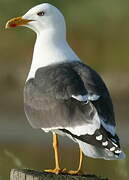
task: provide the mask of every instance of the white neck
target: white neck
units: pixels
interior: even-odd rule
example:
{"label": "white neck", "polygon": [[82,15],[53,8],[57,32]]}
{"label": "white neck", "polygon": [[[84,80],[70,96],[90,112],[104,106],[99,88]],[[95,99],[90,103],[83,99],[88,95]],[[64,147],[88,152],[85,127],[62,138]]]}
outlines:
{"label": "white neck", "polygon": [[70,47],[67,42],[66,40],[65,33],[63,36],[62,33],[55,33],[55,31],[50,29],[50,30],[40,32],[42,33],[37,34],[37,39],[34,48],[34,50],[32,62],[29,74],[27,78],[27,80],[34,77],[35,75],[36,70],[41,67],[42,67],[55,63],[67,62],[72,61],[79,61],[79,59],[78,57]]}

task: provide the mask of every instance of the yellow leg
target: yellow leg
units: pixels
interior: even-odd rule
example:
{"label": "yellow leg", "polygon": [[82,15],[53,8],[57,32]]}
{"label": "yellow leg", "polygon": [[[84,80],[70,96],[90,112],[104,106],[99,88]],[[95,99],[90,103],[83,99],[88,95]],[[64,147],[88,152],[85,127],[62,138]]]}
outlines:
{"label": "yellow leg", "polygon": [[55,156],[55,169],[44,170],[45,172],[49,172],[53,173],[58,174],[63,172],[64,171],[60,169],[60,165],[59,160],[60,159],[59,156],[58,143],[58,138],[57,134],[53,133],[53,145]]}
{"label": "yellow leg", "polygon": [[74,175],[75,174],[82,174],[81,168],[82,168],[83,157],[83,153],[81,149],[80,150],[80,156],[79,165],[78,169],[74,171],[72,170],[61,169],[60,167],[60,163],[59,159],[60,161],[58,146],[58,138],[57,134],[53,133],[53,145],[55,156],[55,169],[51,169],[45,170],[43,171],[57,174],[61,173]]}
{"label": "yellow leg", "polygon": [[82,170],[80,169],[82,169],[83,157],[83,153],[81,149],[80,150],[80,156],[79,165],[78,169],[74,171],[75,170],[71,170],[67,171],[67,169],[65,172],[72,175],[78,174],[82,174]]}
{"label": "yellow leg", "polygon": [[53,145],[55,156],[55,164],[56,168],[54,169],[60,170],[60,167],[59,158],[60,160],[59,156],[58,143],[58,137],[54,132],[53,134]]}
{"label": "yellow leg", "polygon": [[79,166],[77,171],[80,172],[82,168],[83,158],[83,153],[81,149],[80,150],[80,157]]}

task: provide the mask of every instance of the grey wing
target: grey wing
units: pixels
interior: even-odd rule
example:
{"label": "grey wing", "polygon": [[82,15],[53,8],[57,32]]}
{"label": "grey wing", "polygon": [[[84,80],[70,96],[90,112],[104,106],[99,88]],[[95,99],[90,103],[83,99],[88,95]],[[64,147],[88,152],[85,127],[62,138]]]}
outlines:
{"label": "grey wing", "polygon": [[[67,63],[50,66],[44,68],[40,68],[36,73],[35,78],[28,80],[26,83],[24,91],[24,95],[25,111],[29,121],[34,128],[42,128],[46,131],[56,130],[67,135],[76,141],[85,154],[91,157],[99,157],[107,159],[115,159],[124,158],[124,154],[120,151],[119,139],[115,133],[115,122],[114,117],[113,108],[110,96],[106,87],[103,81],[97,73],[93,70],[87,66],[81,63],[77,63]],[[88,151],[86,150],[89,145]]]}
{"label": "grey wing", "polygon": [[[88,92],[81,78],[77,73],[72,67],[72,64],[68,63],[65,63],[60,65],[56,65],[52,67],[40,68],[36,73],[35,78],[28,80],[26,83],[24,91],[24,101],[25,111],[28,119],[31,125],[36,128],[42,128],[47,130],[67,128],[76,127],[80,124],[81,126],[88,125],[87,132],[86,129],[84,133],[92,133],[96,128],[100,126],[99,120],[97,117],[97,123],[94,118],[97,112],[95,108],[92,103],[88,99]],[[78,96],[87,98],[84,100],[80,101],[74,98]],[[90,126],[93,124],[97,125],[92,127],[92,131],[90,132]],[[95,123],[92,122],[95,121]]]}
{"label": "grey wing", "polygon": [[67,134],[71,135],[72,138],[75,138],[83,152],[87,155],[91,157],[97,157],[107,159],[121,159],[125,158],[125,157],[124,153],[120,150],[120,145],[118,136],[116,135],[115,128],[115,122],[113,108],[112,102],[108,90],[100,76],[93,70],[89,67],[83,64],[78,62],[79,63],[73,63],[73,68],[77,73],[80,77],[84,84],[84,86],[87,92],[87,95],[83,96],[74,96],[78,101],[82,101],[86,99],[87,97],[87,103],[92,106],[91,107],[91,112],[94,112],[94,114],[91,121],[84,124],[79,124],[79,122],[77,127],[72,127],[61,130]]}
{"label": "grey wing", "polygon": [[74,64],[74,68],[76,71],[80,76],[89,95],[90,96],[97,95],[101,96],[95,101],[92,101],[92,103],[96,109],[100,118],[101,122],[105,129],[113,135],[115,135],[115,126],[116,126],[114,114],[113,106],[111,98],[107,88],[104,82],[98,74],[97,72],[92,69],[88,66],[81,63],[76,63],[78,64]]}

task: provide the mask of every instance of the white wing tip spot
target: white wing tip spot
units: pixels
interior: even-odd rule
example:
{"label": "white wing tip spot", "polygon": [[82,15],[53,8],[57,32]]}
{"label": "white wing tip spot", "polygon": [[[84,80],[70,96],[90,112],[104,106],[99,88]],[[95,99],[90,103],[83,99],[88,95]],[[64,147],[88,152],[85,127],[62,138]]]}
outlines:
{"label": "white wing tip spot", "polygon": [[115,147],[111,147],[113,148],[110,148],[110,151],[115,151]]}
{"label": "white wing tip spot", "polygon": [[104,141],[106,142],[102,142],[103,147],[104,146],[107,146],[108,145],[108,141]]}
{"label": "white wing tip spot", "polygon": [[98,135],[100,136],[96,136],[96,140],[101,141],[103,137],[102,135]]}
{"label": "white wing tip spot", "polygon": [[123,152],[120,150],[116,150],[115,153],[119,154],[119,153]]}

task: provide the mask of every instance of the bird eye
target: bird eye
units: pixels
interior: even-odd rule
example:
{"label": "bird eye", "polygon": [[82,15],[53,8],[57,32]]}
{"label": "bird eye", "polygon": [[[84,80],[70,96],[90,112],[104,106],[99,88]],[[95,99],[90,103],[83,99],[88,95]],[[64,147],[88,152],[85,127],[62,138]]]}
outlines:
{"label": "bird eye", "polygon": [[38,12],[37,15],[40,16],[44,16],[45,13],[42,11],[40,12]]}

